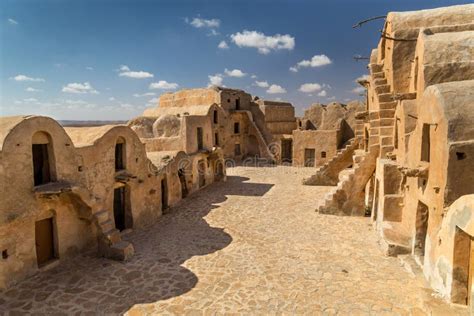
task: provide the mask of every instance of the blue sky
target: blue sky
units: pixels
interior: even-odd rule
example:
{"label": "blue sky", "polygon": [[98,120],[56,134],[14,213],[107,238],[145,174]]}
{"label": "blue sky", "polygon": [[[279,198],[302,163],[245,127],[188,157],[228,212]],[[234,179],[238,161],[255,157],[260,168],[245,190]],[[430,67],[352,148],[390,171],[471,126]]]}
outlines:
{"label": "blue sky", "polygon": [[333,100],[344,102],[361,97],[353,89],[357,87],[354,80],[367,72],[365,61],[354,62],[353,55],[367,56],[377,44],[383,21],[375,21],[355,30],[350,27],[358,21],[392,11],[414,10],[467,3],[472,1],[424,0],[342,0],[312,1],[292,0],[206,1],[192,0],[158,1],[144,0],[116,1],[3,0],[0,4],[0,115],[41,114],[60,119],[93,120],[127,119],[140,115],[145,107],[156,106],[156,101],[161,93],[178,89],[204,87],[212,82],[244,90],[265,99],[279,99],[292,102],[300,115],[304,108],[315,102],[329,103]]}

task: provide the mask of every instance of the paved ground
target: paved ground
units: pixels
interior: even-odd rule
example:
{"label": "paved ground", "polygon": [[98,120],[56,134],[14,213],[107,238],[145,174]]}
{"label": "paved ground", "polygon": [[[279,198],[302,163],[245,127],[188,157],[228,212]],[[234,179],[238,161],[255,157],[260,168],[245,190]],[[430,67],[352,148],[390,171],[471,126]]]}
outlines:
{"label": "paved ground", "polygon": [[418,311],[413,307],[419,304],[420,284],[409,276],[396,259],[384,257],[378,249],[373,231],[368,218],[337,217],[317,214],[314,210],[328,188],[301,186],[300,181],[307,170],[288,167],[264,168],[238,168],[229,169],[228,183],[213,185],[189,197],[149,229],[130,233],[126,238],[134,242],[136,254],[130,262],[122,263],[85,255],[31,278],[0,294],[0,313],[7,311],[30,312],[36,315],[47,313],[79,314],[85,312],[92,314],[117,314],[127,312],[132,316],[139,313],[211,315],[216,313],[269,314],[409,314]]}

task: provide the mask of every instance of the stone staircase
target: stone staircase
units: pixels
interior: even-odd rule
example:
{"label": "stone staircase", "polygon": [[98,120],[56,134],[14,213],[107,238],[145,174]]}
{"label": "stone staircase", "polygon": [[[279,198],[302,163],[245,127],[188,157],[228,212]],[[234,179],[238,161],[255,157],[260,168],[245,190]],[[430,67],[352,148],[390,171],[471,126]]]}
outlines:
{"label": "stone staircase", "polygon": [[324,202],[319,207],[317,211],[322,214],[349,215],[363,216],[365,214],[364,199],[364,190],[367,182],[374,172],[375,166],[375,162],[378,152],[377,148],[374,147],[372,151],[366,152],[363,150],[355,150],[353,157],[353,167],[340,177],[340,180],[336,186],[332,188],[325,196]]}
{"label": "stone staircase", "polygon": [[273,162],[276,161],[275,155],[271,150],[270,146],[267,143],[264,136],[253,119],[253,114],[249,111],[241,111],[246,113],[248,117],[251,128],[253,129],[257,137],[259,144],[259,148],[264,157],[262,158],[265,158],[269,160],[269,162]]}
{"label": "stone staircase", "polygon": [[98,229],[98,242],[99,254],[107,258],[116,260],[125,261],[131,258],[134,253],[134,249],[132,244],[126,241],[122,241],[120,233],[114,226],[114,223],[110,217],[109,212],[105,210],[101,210],[93,214],[94,220]]}
{"label": "stone staircase", "polygon": [[358,146],[359,140],[355,138],[352,138],[345,144],[343,148],[339,149],[334,157],[321,166],[316,169],[316,173],[310,177],[306,178],[302,181],[304,185],[333,185],[331,186],[337,185],[338,181],[338,176],[341,171],[350,166],[353,162],[352,156],[354,152]]}

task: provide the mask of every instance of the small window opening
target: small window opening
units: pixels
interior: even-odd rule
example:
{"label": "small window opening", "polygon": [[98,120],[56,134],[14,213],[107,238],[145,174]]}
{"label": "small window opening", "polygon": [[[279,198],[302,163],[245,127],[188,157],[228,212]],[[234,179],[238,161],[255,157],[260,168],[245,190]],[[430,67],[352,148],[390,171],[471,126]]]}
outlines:
{"label": "small window opening", "polygon": [[457,160],[463,160],[467,157],[466,153],[462,152],[456,152]]}
{"label": "small window opening", "polygon": [[421,157],[421,161],[430,162],[430,125],[428,124],[423,124],[422,133],[422,140]]}
{"label": "small window opening", "polygon": [[8,258],[9,257],[8,250],[6,249],[2,251],[2,259],[4,259],[4,260]]}
{"label": "small window opening", "polygon": [[213,115],[213,120],[214,124],[217,124],[218,122],[218,114],[217,110],[214,110]]}
{"label": "small window opening", "polygon": [[321,153],[321,158],[326,158],[326,153],[327,152],[323,151]]}
{"label": "small window opening", "polygon": [[239,122],[235,122],[234,125],[234,134],[239,134],[240,132],[240,124]]}

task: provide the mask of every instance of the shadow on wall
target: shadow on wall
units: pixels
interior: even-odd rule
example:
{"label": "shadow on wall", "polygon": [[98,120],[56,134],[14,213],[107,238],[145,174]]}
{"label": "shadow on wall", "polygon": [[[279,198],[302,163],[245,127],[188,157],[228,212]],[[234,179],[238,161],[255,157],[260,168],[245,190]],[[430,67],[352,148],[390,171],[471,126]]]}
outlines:
{"label": "shadow on wall", "polygon": [[41,311],[48,313],[63,313],[90,312],[98,314],[122,314],[137,304],[152,303],[181,295],[193,289],[198,281],[198,277],[191,271],[181,265],[190,258],[209,254],[227,247],[232,241],[232,237],[220,228],[209,226],[204,217],[226,200],[228,195],[262,196],[272,188],[273,184],[246,183],[247,178],[229,175],[226,183],[215,183],[190,196],[174,207],[155,224],[144,230],[133,232],[123,238],[133,243],[135,248],[135,255],[129,262],[118,262],[96,257],[95,253],[85,254],[64,262],[58,266],[21,282],[8,290],[0,293],[0,314],[7,312],[33,313]]}

